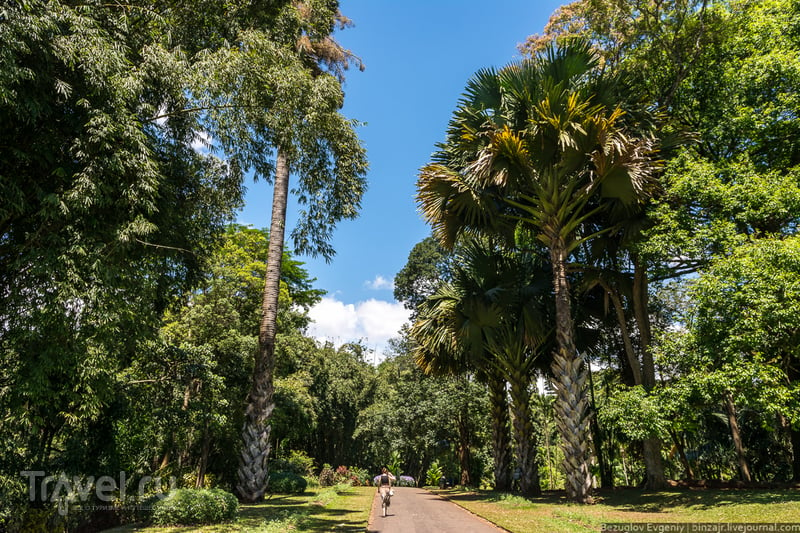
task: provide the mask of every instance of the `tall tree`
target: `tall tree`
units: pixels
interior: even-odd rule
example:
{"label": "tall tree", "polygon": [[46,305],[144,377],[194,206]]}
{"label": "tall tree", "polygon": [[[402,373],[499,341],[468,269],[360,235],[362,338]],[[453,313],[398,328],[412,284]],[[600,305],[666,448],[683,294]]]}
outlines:
{"label": "tall tree", "polygon": [[196,116],[167,122],[157,116],[185,103],[188,90],[186,71],[162,46],[165,37],[157,20],[149,30],[137,33],[138,25],[126,18],[126,8],[95,2],[81,4],[55,1],[3,4],[0,36],[5,44],[0,54],[0,193],[5,199],[0,207],[0,320],[3,324],[2,350],[7,388],[0,401],[7,410],[22,415],[0,423],[0,433],[27,441],[11,454],[12,470],[45,468],[57,463],[65,433],[78,433],[104,416],[117,394],[116,371],[130,363],[138,343],[157,334],[158,318],[174,295],[191,285],[224,226],[242,201],[241,173],[236,165],[225,165],[218,157],[195,150],[192,145],[199,128]]}
{"label": "tall tree", "polygon": [[407,262],[394,278],[394,296],[396,300],[403,302],[406,308],[412,311],[412,316],[416,313],[417,309],[427,297],[433,294],[440,284],[448,279],[450,268],[449,264],[452,253],[447,251],[432,237],[427,237],[414,246],[409,254]]}
{"label": "tall tree", "polygon": [[689,371],[710,376],[708,389],[716,391],[716,398],[725,407],[742,479],[751,481],[747,456],[739,429],[736,402],[758,407],[774,417],[783,416],[788,419],[793,451],[792,476],[794,480],[800,479],[800,461],[797,447],[798,419],[797,389],[800,372],[800,360],[797,349],[800,326],[795,318],[800,298],[800,282],[798,256],[800,239],[795,236],[781,240],[761,239],[739,248],[727,257],[718,259],[696,282],[694,289],[697,304],[690,323],[699,355]]}
{"label": "tall tree", "polygon": [[536,436],[531,418],[531,388],[535,371],[547,366],[548,338],[547,331],[552,320],[547,311],[547,297],[550,287],[549,274],[536,254],[486,249],[486,243],[468,242],[462,244],[456,256],[451,281],[445,283],[421,306],[419,315],[412,328],[412,335],[417,342],[415,358],[425,371],[432,372],[450,369],[472,369],[489,384],[492,413],[496,484],[503,489],[505,443],[502,439],[506,419],[502,412],[505,402],[505,383],[509,384],[513,417],[514,458],[520,471],[520,490],[527,495],[540,494],[536,448]]}
{"label": "tall tree", "polygon": [[[294,233],[296,251],[322,255],[329,260],[334,252],[327,242],[338,220],[356,217],[365,185],[366,162],[363,150],[353,130],[353,124],[339,114],[343,96],[338,79],[322,70],[325,65],[331,66],[336,74],[346,65],[346,56],[330,37],[338,16],[338,2],[310,2],[291,7],[295,25],[294,40],[287,44],[298,47],[299,53],[285,47],[279,50],[284,72],[283,79],[271,76],[271,63],[246,67],[243,63],[249,62],[248,48],[272,47],[258,36],[244,42],[243,50],[230,50],[229,58],[251,73],[250,83],[265,84],[275,92],[264,96],[275,106],[267,116],[245,111],[260,134],[259,142],[274,147],[276,155],[270,237],[263,297],[258,350],[255,356],[252,387],[248,396],[244,427],[238,490],[241,497],[249,502],[263,498],[268,482],[267,459],[269,455],[269,418],[274,407],[272,400],[276,327],[278,308],[280,262],[283,251],[290,173],[292,169],[301,176],[298,188],[300,204],[308,205],[308,212],[301,213],[301,221]],[[291,78],[285,79],[286,66],[291,68]],[[239,77],[225,81],[240,84]],[[329,56],[320,55],[326,50],[334,52]]]}
{"label": "tall tree", "polygon": [[[580,35],[590,40],[606,60],[608,68],[630,73],[635,90],[660,107],[670,128],[694,131],[698,140],[690,152],[668,157],[664,199],[650,217],[657,222],[646,245],[638,247],[637,261],[647,269],[647,275],[638,277],[644,282],[683,275],[704,268],[716,255],[725,255],[751,236],[791,232],[796,191],[797,144],[790,141],[797,129],[796,107],[798,70],[797,42],[798,8],[796,2],[779,0],[763,2],[734,1],[712,2],[705,0],[650,2],[645,1],[579,0],[564,6],[553,15],[543,34],[530,37],[523,49],[532,52],[553,40],[560,41]],[[645,382],[653,380],[645,357],[650,350],[647,322],[642,311],[635,311],[641,334],[642,377]]]}
{"label": "tall tree", "polygon": [[460,108],[456,111],[444,148],[435,156],[436,162],[421,170],[418,197],[425,215],[444,244],[451,244],[458,233],[500,223],[509,217],[531,231],[549,252],[555,295],[557,349],[552,368],[559,400],[556,406],[564,449],[568,496],[578,502],[591,502],[591,476],[589,468],[588,403],[584,392],[587,369],[576,350],[567,271],[569,256],[589,235],[581,235],[582,224],[594,213],[604,209],[603,197],[615,197],[636,203],[644,198],[655,166],[652,160],[653,139],[631,135],[622,110],[615,101],[619,94],[610,80],[600,74],[598,59],[586,43],[574,43],[560,49],[552,47],[532,60],[510,65],[499,72],[483,71],[470,81]]}

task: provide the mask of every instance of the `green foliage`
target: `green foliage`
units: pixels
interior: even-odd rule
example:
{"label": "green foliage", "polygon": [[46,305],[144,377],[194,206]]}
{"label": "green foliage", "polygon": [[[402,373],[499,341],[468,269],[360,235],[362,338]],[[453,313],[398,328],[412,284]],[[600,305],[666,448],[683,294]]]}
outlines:
{"label": "green foliage", "polygon": [[308,387],[309,394],[316,399],[315,406],[317,424],[311,436],[303,442],[297,443],[295,447],[303,446],[318,462],[341,465],[354,464],[364,464],[364,455],[363,451],[368,442],[355,436],[358,425],[359,413],[374,401],[375,387],[375,370],[367,359],[366,347],[356,344],[346,344],[337,349],[327,344],[306,352],[303,358],[306,370],[311,376],[311,382]]}
{"label": "green foliage", "polygon": [[320,486],[324,487],[328,487],[333,486],[337,483],[336,478],[336,473],[328,463],[323,465],[322,469],[318,478]]}
{"label": "green foliage", "polygon": [[667,414],[661,401],[657,396],[648,393],[640,386],[621,388],[613,393],[599,409],[597,414],[601,427],[617,432],[623,437],[632,441],[639,441],[652,437],[663,438],[667,436],[665,415]]}
{"label": "green foliage", "polygon": [[431,464],[426,473],[426,484],[432,486],[438,486],[440,481],[443,476],[443,471],[437,460],[434,460]]}
{"label": "green foliage", "polygon": [[28,490],[23,480],[22,476],[6,476],[0,474],[0,529],[4,529],[8,531],[13,531],[19,528],[21,519],[28,500]]}
{"label": "green foliage", "polygon": [[301,494],[305,491],[308,484],[305,478],[293,472],[284,472],[278,471],[269,473],[269,483],[268,487],[270,492],[274,493],[289,494]]}
{"label": "green foliage", "polygon": [[393,450],[390,456],[386,465],[386,467],[397,479],[403,472],[401,465],[401,457],[399,451]]}
{"label": "green foliage", "polygon": [[378,366],[378,388],[375,401],[360,413],[355,438],[366,443],[365,460],[373,466],[373,476],[384,466],[391,466],[393,450],[396,454],[399,468],[422,480],[431,461],[439,456],[440,464],[451,464],[454,472],[460,466],[455,452],[460,441],[459,423],[463,423],[469,440],[466,445],[471,451],[483,448],[488,442],[487,398],[485,388],[477,382],[450,377],[426,376],[414,362],[409,341],[401,338],[395,345],[397,352]]}
{"label": "green foliage", "polygon": [[180,525],[211,524],[235,520],[238,514],[238,500],[234,495],[220,489],[176,489],[154,505],[152,519],[153,523],[160,525]]}
{"label": "green foliage", "polygon": [[448,279],[450,266],[448,254],[433,237],[428,237],[415,245],[410,252],[406,263],[394,278],[394,296],[396,300],[403,302],[406,308],[415,312],[425,299],[433,294],[440,283]]}
{"label": "green foliage", "polygon": [[314,461],[305,451],[299,450],[292,450],[286,459],[274,459],[271,463],[271,469],[283,472],[289,472],[304,476],[308,476],[313,473],[314,465]]}
{"label": "green foliage", "polygon": [[351,483],[355,486],[368,486],[372,484],[372,477],[371,473],[367,469],[354,466],[349,467],[349,471]]}

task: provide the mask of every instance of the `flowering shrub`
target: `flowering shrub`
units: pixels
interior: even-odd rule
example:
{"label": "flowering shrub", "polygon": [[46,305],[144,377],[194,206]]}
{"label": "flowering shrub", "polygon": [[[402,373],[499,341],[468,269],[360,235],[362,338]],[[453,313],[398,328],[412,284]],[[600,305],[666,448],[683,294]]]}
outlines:
{"label": "flowering shrub", "polygon": [[351,474],[349,468],[341,464],[336,470],[335,475],[335,479],[337,484],[342,483],[351,483]]}
{"label": "flowering shrub", "polygon": [[413,477],[405,475],[401,475],[395,482],[396,486],[402,486],[413,487],[417,485]]}
{"label": "flowering shrub", "polygon": [[[400,475],[393,483],[394,486],[404,486],[413,487],[417,485],[413,477],[404,475]],[[378,487],[381,475],[379,474],[373,478],[373,484]]]}

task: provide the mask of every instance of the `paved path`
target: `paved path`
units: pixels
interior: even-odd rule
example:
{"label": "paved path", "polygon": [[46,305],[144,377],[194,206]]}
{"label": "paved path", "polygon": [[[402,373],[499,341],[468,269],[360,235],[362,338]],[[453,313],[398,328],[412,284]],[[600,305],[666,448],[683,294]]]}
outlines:
{"label": "paved path", "polygon": [[497,533],[505,531],[474,515],[453,503],[422,489],[396,486],[386,518],[382,516],[381,502],[376,489],[367,530],[368,533]]}

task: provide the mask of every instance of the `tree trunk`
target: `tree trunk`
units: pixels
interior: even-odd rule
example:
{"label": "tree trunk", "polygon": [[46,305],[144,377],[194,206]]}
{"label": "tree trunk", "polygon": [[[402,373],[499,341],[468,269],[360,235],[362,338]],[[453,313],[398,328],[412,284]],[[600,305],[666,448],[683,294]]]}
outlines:
{"label": "tree trunk", "polygon": [[661,455],[662,443],[659,438],[647,438],[642,441],[643,456],[645,467],[645,489],[650,490],[658,490],[666,486],[666,480]]}
{"label": "tree trunk", "polygon": [[269,438],[271,427],[267,424],[275,405],[272,400],[274,389],[273,383],[274,359],[277,314],[287,201],[289,185],[289,168],[285,153],[279,149],[277,154],[272,211],[266,271],[258,347],[255,357],[252,386],[248,397],[243,428],[243,446],[240,456],[237,490],[243,501],[252,502],[261,500],[266,492],[268,481],[268,460],[270,449]]}
{"label": "tree trunk", "polygon": [[635,386],[642,384],[641,365],[634,349],[627,323],[627,319],[621,297],[617,291],[603,282],[602,285],[608,294],[612,302],[620,331],[625,350],[626,357],[632,374]]}
{"label": "tree trunk", "polygon": [[796,483],[800,483],[800,430],[794,428],[791,425],[789,429],[790,433],[791,443],[793,456],[792,465],[793,476],[792,481]]}
{"label": "tree trunk", "polygon": [[492,446],[494,465],[494,474],[495,490],[502,491],[507,491],[511,489],[509,437],[508,425],[509,419],[506,386],[506,381],[492,372],[489,377],[489,390],[492,427]]}
{"label": "tree trunk", "polygon": [[592,421],[591,426],[593,434],[594,447],[600,473],[600,479],[601,487],[606,488],[613,488],[614,484],[614,480],[611,461],[606,455],[604,447],[604,434],[599,424],[596,416],[597,410],[592,373],[591,368],[588,368],[589,388],[592,413]]}
{"label": "tree trunk", "polygon": [[[642,384],[646,392],[651,392],[655,387],[655,366],[651,348],[651,339],[650,316],[648,310],[648,304],[649,294],[646,271],[637,256],[633,256],[634,269],[633,302],[634,314],[639,332],[642,363],[640,375]],[[643,454],[646,472],[645,488],[651,490],[659,490],[667,486],[661,454],[662,442],[656,437],[650,437],[643,441]]]}
{"label": "tree trunk", "polygon": [[526,374],[515,375],[510,381],[513,417],[512,425],[514,430],[513,435],[516,460],[520,471],[520,490],[524,496],[537,496],[541,494],[538,467],[536,460],[537,445],[535,433],[531,418],[530,391],[530,377]]}
{"label": "tree trunk", "polygon": [[695,476],[691,464],[686,455],[684,441],[682,435],[678,435],[675,431],[669,430],[676,447],[680,460],[684,468],[686,479],[690,481],[694,479]]}
{"label": "tree trunk", "polygon": [[460,484],[465,487],[470,485],[469,466],[470,455],[469,440],[469,428],[465,418],[466,414],[462,412],[458,418],[459,439],[458,454],[461,472],[460,475]]}
{"label": "tree trunk", "polygon": [[726,410],[728,418],[732,437],[737,455],[742,481],[750,483],[751,477],[745,454],[736,416],[736,411],[732,395],[730,391],[726,391],[724,397]]}
{"label": "tree trunk", "polygon": [[207,419],[204,426],[203,441],[201,455],[198,467],[198,471],[195,488],[202,488],[205,483],[205,476],[207,468],[209,452],[210,452],[210,433],[208,423]]}
{"label": "tree trunk", "polygon": [[571,315],[571,307],[568,281],[566,274],[567,253],[565,243],[558,231],[554,231],[551,239],[550,250],[555,294],[557,347],[551,367],[557,394],[556,411],[558,415],[558,425],[564,453],[565,487],[568,498],[579,503],[592,503],[592,478],[590,468],[590,451],[589,406],[585,391],[587,374],[583,360],[578,355],[574,340],[574,327]]}
{"label": "tree trunk", "polygon": [[[796,483],[800,483],[800,428],[797,421],[790,422],[787,420],[789,434],[792,451],[792,481]],[[793,361],[787,354],[785,365],[788,383],[789,386],[797,382],[800,377],[800,363]]]}

